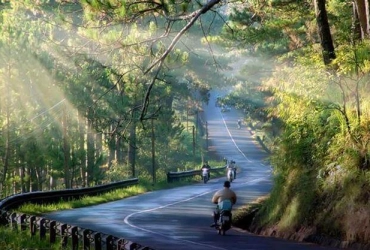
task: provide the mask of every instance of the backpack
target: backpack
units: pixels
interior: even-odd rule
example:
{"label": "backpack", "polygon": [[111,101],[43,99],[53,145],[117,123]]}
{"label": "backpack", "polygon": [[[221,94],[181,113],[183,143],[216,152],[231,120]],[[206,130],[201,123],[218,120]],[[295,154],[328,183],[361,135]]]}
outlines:
{"label": "backpack", "polygon": [[218,206],[219,210],[222,210],[231,211],[232,207],[232,204],[230,200],[224,200],[220,202],[219,201]]}

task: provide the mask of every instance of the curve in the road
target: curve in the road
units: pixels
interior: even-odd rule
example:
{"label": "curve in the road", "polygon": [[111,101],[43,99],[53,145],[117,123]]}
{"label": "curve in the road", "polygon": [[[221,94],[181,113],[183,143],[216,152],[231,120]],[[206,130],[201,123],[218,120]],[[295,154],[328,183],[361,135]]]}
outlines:
{"label": "curve in the road", "polygon": [[[186,199],[172,203],[154,208],[140,211],[130,214],[124,218],[124,222],[128,225],[136,229],[138,229],[146,232],[164,237],[167,237],[172,238],[171,236],[151,230],[146,229],[142,227],[137,226],[131,223],[130,223],[129,219],[133,216],[137,215],[137,214],[153,212],[153,211],[165,208],[181,203],[186,202],[205,195],[216,191],[217,190],[212,190]],[[177,241],[181,241],[185,243],[206,247],[214,249],[227,250],[226,248],[222,248],[208,245],[192,241],[180,239],[177,239]]]}
{"label": "curve in the road", "polygon": [[236,143],[236,142],[233,137],[227,125],[223,115],[221,113],[222,120],[225,126],[226,130],[227,131],[230,138],[233,143],[242,156],[249,162],[251,162],[251,161],[238,146]]}
{"label": "curve in the road", "polygon": [[[46,216],[51,219],[120,237],[159,250],[189,250],[223,249],[232,250],[266,250],[272,249],[281,250],[328,249],[319,246],[254,235],[239,230],[231,229],[226,236],[219,236],[214,229],[208,227],[212,221],[211,213],[214,207],[211,203],[212,193],[221,188],[226,176],[222,178],[212,179],[206,184],[201,183],[193,185],[165,190],[161,190],[95,206],[51,213]],[[266,156],[247,129],[239,130],[234,126],[238,116],[238,111],[234,110],[227,114],[222,115],[219,108],[208,105],[205,109],[208,122],[210,146],[228,159],[235,159],[241,171],[232,185],[238,196],[238,203],[236,207],[252,202],[257,198],[270,192],[272,186],[271,169],[263,163]]]}
{"label": "curve in the road", "polygon": [[[135,212],[128,215],[124,218],[124,223],[133,228],[164,237],[173,238],[172,236],[157,232],[153,230],[146,229],[142,227],[135,225],[134,224],[130,222],[130,218],[136,215],[144,213],[148,213],[175,205],[193,200],[194,199],[204,196],[208,194],[216,192],[219,189],[214,189],[209,191],[201,193],[201,194],[193,196],[189,198],[175,202],[149,209]],[[189,243],[194,245],[203,246],[208,248],[217,249],[227,249],[214,246],[207,244],[208,245],[204,244],[201,243],[188,240],[176,239],[177,241],[181,241],[185,243]],[[265,177],[257,179],[248,181],[244,182],[246,183],[253,184],[265,179]]]}

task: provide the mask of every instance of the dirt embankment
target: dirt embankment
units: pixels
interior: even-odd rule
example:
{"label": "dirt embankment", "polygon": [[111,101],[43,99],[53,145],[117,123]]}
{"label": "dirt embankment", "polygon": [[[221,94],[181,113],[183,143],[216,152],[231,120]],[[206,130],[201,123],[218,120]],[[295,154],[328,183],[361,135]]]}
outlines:
{"label": "dirt embankment", "polygon": [[[338,220],[337,224],[342,226],[340,230],[342,235],[340,239],[329,236],[318,228],[325,226],[323,225],[303,226],[293,229],[291,228],[283,229],[277,225],[267,226],[263,226],[259,225],[256,218],[258,215],[259,208],[266,198],[267,197],[262,197],[253,204],[239,210],[234,222],[234,226],[258,235],[268,236],[303,242],[315,243],[316,244],[340,249],[363,250],[370,250],[370,219],[369,198],[368,196],[360,202],[358,199],[356,204],[341,204],[342,194],[337,194],[331,198],[328,198],[322,202],[330,207],[336,207],[340,212],[337,211],[336,215],[330,213],[323,216],[330,216],[332,220]],[[262,140],[257,140],[266,151],[267,146],[263,144]],[[251,131],[255,130],[251,126]],[[320,209],[312,209],[314,210],[320,211]],[[321,215],[316,215],[323,217],[322,213]]]}
{"label": "dirt embankment", "polygon": [[[319,245],[332,247],[340,249],[363,250],[370,250],[370,243],[365,244],[352,241],[345,241],[338,239],[333,238],[323,235],[318,232],[317,228],[313,226],[309,227],[302,226],[297,230],[282,230],[277,227],[279,226],[272,226],[264,227],[259,225],[255,223],[255,219],[258,212],[258,206],[253,206],[248,206],[237,211],[233,222],[233,226],[249,232],[260,235],[274,237],[302,242],[314,243]],[[362,227],[362,232],[366,232],[370,230],[366,225]]]}

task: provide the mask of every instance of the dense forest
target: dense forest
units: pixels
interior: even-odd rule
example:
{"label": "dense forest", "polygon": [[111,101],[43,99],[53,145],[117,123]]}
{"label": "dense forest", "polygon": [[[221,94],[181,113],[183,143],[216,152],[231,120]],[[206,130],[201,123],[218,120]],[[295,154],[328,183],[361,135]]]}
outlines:
{"label": "dense forest", "polygon": [[206,102],[211,88],[234,87],[224,101],[246,111],[246,120],[256,129],[271,153],[270,161],[275,173],[274,188],[261,207],[250,229],[260,232],[271,228],[280,235],[291,235],[300,230],[336,238],[348,242],[368,243],[370,239],[370,150],[370,101],[367,97],[369,92],[370,50],[369,0],[259,0],[235,1],[228,3],[219,0],[201,1],[44,0],[32,1],[2,0],[0,4],[1,15],[0,40],[0,86],[1,90],[0,113],[0,197],[19,192],[90,185],[135,176],[156,176],[159,180],[171,169],[193,167],[201,161],[205,154],[200,141],[196,149],[186,147],[194,138],[193,124],[200,136],[202,123],[199,119],[202,103]]}
{"label": "dense forest", "polygon": [[[153,181],[165,179],[167,171],[200,165],[203,154],[201,109],[202,103],[208,99],[209,82],[219,76],[208,67],[199,67],[212,57],[200,58],[205,52],[198,46],[197,56],[190,57],[186,50],[177,47],[163,62],[161,69],[153,73],[145,73],[158,55],[166,50],[171,36],[162,42],[150,37],[166,31],[160,29],[161,22],[165,25],[164,20],[148,17],[138,17],[144,24],[138,24],[106,13],[103,19],[99,19],[99,7],[93,12],[93,6],[75,1],[2,1],[0,5],[1,13],[1,82],[1,96],[0,111],[1,129],[0,152],[1,156],[0,171],[0,197],[20,192],[88,186],[133,177],[153,176]],[[191,46],[189,37],[186,46]]]}
{"label": "dense forest", "polygon": [[249,54],[259,59],[246,64],[239,76],[236,92],[227,99],[242,107],[252,107],[259,122],[250,121],[260,130],[259,134],[272,153],[270,160],[274,170],[274,187],[270,195],[264,202],[251,225],[245,226],[250,230],[260,233],[301,240],[310,235],[316,235],[321,239],[326,237],[337,239],[339,243],[335,246],[348,247],[357,244],[367,245],[370,240],[370,173],[369,148],[370,130],[369,89],[370,77],[369,1],[316,0],[310,1],[248,1],[244,9],[240,8],[231,14],[229,26],[233,29],[224,28],[223,36],[232,39],[239,46],[244,46]]}

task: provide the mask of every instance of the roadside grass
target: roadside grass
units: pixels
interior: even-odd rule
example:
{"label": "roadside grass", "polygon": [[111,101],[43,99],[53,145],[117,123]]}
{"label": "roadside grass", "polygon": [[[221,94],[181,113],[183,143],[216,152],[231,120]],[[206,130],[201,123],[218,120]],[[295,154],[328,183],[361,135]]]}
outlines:
{"label": "roadside grass", "polygon": [[244,230],[250,230],[250,227],[256,215],[263,205],[263,204],[269,196],[268,195],[260,197],[251,203],[241,207],[233,211],[233,215],[232,222],[233,226]]}
{"label": "roadside grass", "polygon": [[141,184],[130,186],[130,187],[118,189],[96,196],[85,196],[81,199],[72,199],[68,201],[61,201],[57,203],[43,204],[37,204],[27,203],[23,205],[17,209],[18,212],[23,213],[34,215],[42,215],[42,214],[60,210],[64,210],[83,207],[95,205],[117,200],[137,195],[150,191],[150,186]]}
{"label": "roadside grass", "polygon": [[[168,183],[163,180],[153,185],[150,179],[146,178],[140,179],[139,184],[130,187],[118,189],[96,196],[86,196],[81,199],[75,199],[68,201],[61,201],[57,203],[47,204],[37,204],[27,203],[16,209],[17,212],[26,214],[40,216],[43,214],[52,212],[89,206],[105,203],[118,200],[156,190],[173,188],[201,182],[201,176],[195,176],[195,177],[172,183]],[[57,250],[62,250],[61,243],[51,244],[45,240],[41,240],[37,237],[32,237],[29,230],[24,231],[14,230],[9,227],[0,226],[0,249],[8,250],[13,249],[20,249]]]}
{"label": "roadside grass", "polygon": [[314,219],[312,213],[317,203],[318,193],[317,187],[315,184],[315,172],[308,170],[299,170],[295,169],[285,173],[281,173],[275,176],[274,186],[268,198],[264,200],[255,216],[252,227],[257,228],[277,227],[282,232],[289,232],[293,231],[298,227],[302,225],[306,225]]}
{"label": "roadside grass", "polygon": [[[58,203],[44,204],[37,204],[27,203],[18,208],[17,212],[33,215],[40,215],[51,212],[55,211],[71,209],[101,204],[126,198],[157,190],[173,188],[198,183],[201,181],[201,176],[196,176],[171,183],[167,183],[167,181],[163,179],[160,180],[153,185],[152,181],[148,175],[144,177],[139,179],[139,184],[125,188],[113,190],[97,196],[86,196],[81,199],[74,199],[67,201],[62,200]],[[212,177],[215,178],[220,177],[224,175],[223,173],[212,173]]]}
{"label": "roadside grass", "polygon": [[41,240],[37,237],[31,237],[29,231],[20,231],[9,228],[4,227],[0,227],[0,249],[7,250],[24,250],[28,249],[49,250],[58,250],[62,249],[61,243],[50,244],[47,240]]}
{"label": "roadside grass", "polygon": [[96,205],[109,202],[118,200],[142,194],[148,192],[162,189],[171,188],[179,186],[187,185],[198,182],[199,177],[194,177],[194,178],[187,180],[171,183],[166,184],[162,182],[157,183],[153,185],[149,180],[141,180],[139,184],[125,188],[116,189],[96,196],[85,196],[80,199],[72,199],[68,201],[61,201],[57,203],[45,204],[37,204],[27,203],[23,205],[17,209],[18,212],[23,213],[34,215],[40,215],[51,212],[55,211],[71,209],[90,206]]}
{"label": "roadside grass", "polygon": [[[164,176],[160,177],[154,185],[150,176],[144,176],[139,178],[139,184],[130,187],[118,189],[96,196],[86,196],[81,199],[74,199],[67,201],[61,201],[57,203],[45,204],[37,204],[27,203],[16,209],[17,212],[32,215],[41,216],[46,213],[57,211],[77,208],[91,206],[127,198],[130,197],[157,190],[166,189],[189,185],[201,182],[201,175],[170,183],[169,184]],[[9,249],[26,249],[51,250],[62,249],[61,243],[51,244],[47,241],[41,240],[37,237],[31,237],[29,230],[24,231],[14,230],[9,227],[4,227],[0,226],[0,249],[8,250]],[[213,178],[217,178],[225,175],[221,172],[219,173],[211,173]],[[220,162],[216,161],[209,161],[212,167],[220,165]]]}
{"label": "roadside grass", "polygon": [[336,178],[333,174],[322,178],[318,178],[317,171],[312,169],[291,169],[286,173],[282,173],[274,177],[274,187],[269,195],[260,199],[249,205],[234,211],[233,216],[233,226],[255,233],[262,233],[267,235],[270,232],[276,232],[275,236],[288,238],[294,236],[303,238],[312,234],[321,235],[318,237],[327,237],[333,240],[366,245],[370,242],[370,234],[367,229],[370,218],[369,192],[370,188],[369,180],[370,174],[361,171],[349,170],[340,178]]}

